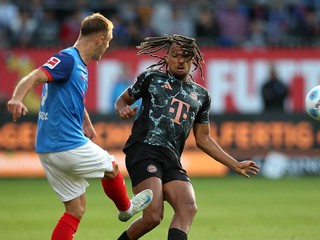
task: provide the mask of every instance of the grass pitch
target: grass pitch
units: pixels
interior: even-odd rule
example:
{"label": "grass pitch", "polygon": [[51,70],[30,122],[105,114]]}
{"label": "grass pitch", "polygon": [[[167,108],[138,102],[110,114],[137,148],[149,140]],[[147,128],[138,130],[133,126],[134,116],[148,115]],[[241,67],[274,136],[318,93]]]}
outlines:
{"label": "grass pitch", "polygon": [[[189,234],[190,240],[283,240],[315,240],[320,238],[320,196],[319,177],[288,178],[279,180],[270,180],[255,176],[250,179],[246,179],[240,176],[232,176],[224,178],[192,178],[197,197],[198,211]],[[63,206],[58,199],[45,179],[0,179],[0,239],[11,240],[41,240],[50,239],[51,232],[64,210]],[[99,180],[89,180],[90,186],[87,190],[87,210],[82,220],[74,240],[103,239],[116,239],[126,228],[131,223],[123,223],[117,220],[117,211],[112,202],[105,197]],[[173,213],[169,205],[165,205],[165,214],[164,219],[158,227],[140,239],[145,240],[163,240],[167,239],[168,226]],[[127,181],[128,191],[131,197],[131,184]]]}

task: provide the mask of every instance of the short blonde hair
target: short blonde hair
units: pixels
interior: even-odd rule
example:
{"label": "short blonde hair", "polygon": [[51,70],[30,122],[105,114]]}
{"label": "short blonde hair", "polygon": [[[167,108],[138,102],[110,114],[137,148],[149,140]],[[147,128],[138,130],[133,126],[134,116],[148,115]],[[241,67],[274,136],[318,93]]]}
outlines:
{"label": "short blonde hair", "polygon": [[81,28],[80,32],[82,36],[86,36],[100,32],[106,31],[107,32],[113,29],[114,27],[113,23],[108,19],[101,14],[99,13],[94,13],[84,18],[81,24]]}

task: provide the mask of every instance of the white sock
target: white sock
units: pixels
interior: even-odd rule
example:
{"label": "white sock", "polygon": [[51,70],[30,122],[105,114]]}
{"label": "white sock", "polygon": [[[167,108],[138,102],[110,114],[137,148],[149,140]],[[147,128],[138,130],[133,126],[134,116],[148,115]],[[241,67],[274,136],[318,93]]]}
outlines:
{"label": "white sock", "polygon": [[124,212],[129,213],[132,211],[133,205],[131,202],[129,209],[128,209]]}

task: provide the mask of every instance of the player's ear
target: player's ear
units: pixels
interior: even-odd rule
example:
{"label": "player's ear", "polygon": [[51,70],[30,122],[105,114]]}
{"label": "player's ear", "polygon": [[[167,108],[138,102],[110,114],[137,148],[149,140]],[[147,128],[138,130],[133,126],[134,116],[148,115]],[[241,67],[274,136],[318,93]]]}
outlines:
{"label": "player's ear", "polygon": [[103,35],[99,35],[101,34],[97,35],[96,40],[97,45],[101,45],[103,43],[105,36]]}

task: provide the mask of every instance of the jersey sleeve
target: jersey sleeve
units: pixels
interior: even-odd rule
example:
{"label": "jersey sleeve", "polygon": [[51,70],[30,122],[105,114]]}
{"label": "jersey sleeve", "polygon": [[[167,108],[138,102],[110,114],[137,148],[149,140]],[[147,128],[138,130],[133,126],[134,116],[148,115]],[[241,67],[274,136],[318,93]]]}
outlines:
{"label": "jersey sleeve", "polygon": [[145,95],[146,95],[151,81],[151,77],[149,73],[148,72],[144,72],[139,75],[131,86],[129,86],[128,91],[129,96],[134,100],[137,100],[141,98]]}
{"label": "jersey sleeve", "polygon": [[205,96],[204,101],[195,119],[195,123],[205,124],[209,123],[210,113],[211,99],[207,92],[207,94]]}
{"label": "jersey sleeve", "polygon": [[48,61],[39,68],[41,70],[48,76],[50,83],[51,81],[58,82],[65,82],[70,78],[74,65],[74,60],[72,56],[68,54],[60,52],[51,57]]}

